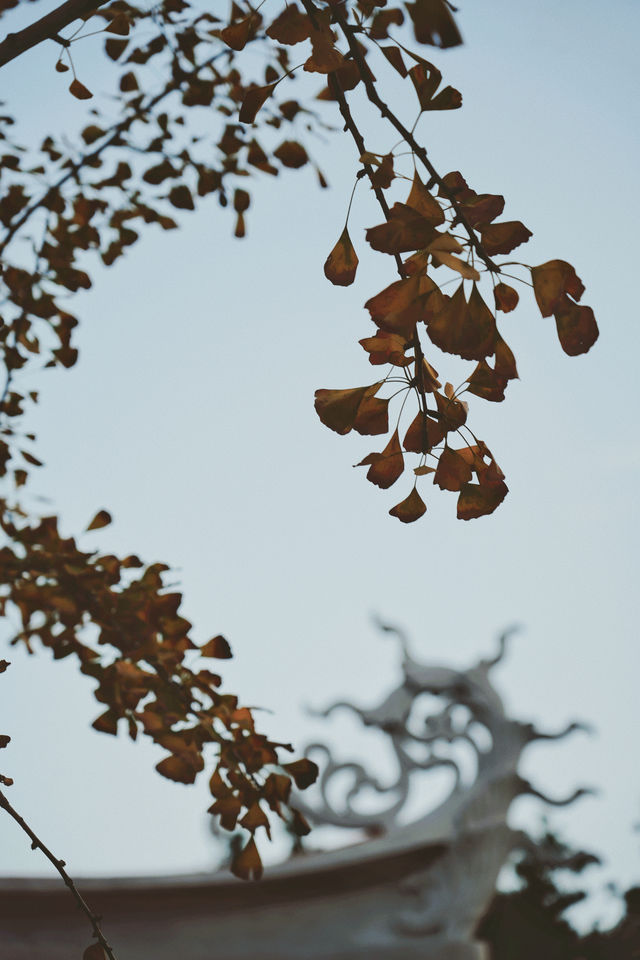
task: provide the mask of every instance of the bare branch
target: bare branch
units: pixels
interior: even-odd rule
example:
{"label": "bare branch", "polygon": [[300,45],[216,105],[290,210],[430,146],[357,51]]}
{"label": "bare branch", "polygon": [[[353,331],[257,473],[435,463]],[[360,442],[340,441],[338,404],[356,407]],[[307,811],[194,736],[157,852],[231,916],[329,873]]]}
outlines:
{"label": "bare branch", "polygon": [[32,849],[40,849],[55,868],[70,891],[80,908],[86,915],[93,929],[93,934],[100,944],[109,960],[117,960],[113,950],[104,936],[99,925],[100,917],[93,913],[79,892],[74,882],[65,869],[65,862],[56,858],[53,853],[49,850],[29,826],[23,818],[13,807],[4,794],[0,790],[0,805],[14,820],[30,838]]}

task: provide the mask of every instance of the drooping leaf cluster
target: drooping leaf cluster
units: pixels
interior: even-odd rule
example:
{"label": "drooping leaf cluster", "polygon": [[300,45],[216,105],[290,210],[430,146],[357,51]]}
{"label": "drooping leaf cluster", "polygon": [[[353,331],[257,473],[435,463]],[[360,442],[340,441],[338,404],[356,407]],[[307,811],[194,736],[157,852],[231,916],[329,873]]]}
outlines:
{"label": "drooping leaf cluster", "polygon": [[[404,80],[414,114],[459,108],[461,93],[443,83],[439,69],[410,46],[453,47],[462,40],[447,0],[314,2],[232,3],[228,16],[191,7],[185,0],[168,0],[146,9],[119,0],[95,9],[88,27],[61,39],[51,78],[62,85],[57,95],[86,100],[90,111],[77,143],[70,146],[68,136],[45,135],[37,149],[23,149],[13,136],[10,113],[0,115],[0,258],[3,266],[0,341],[5,378],[0,399],[0,472],[8,491],[0,502],[0,523],[8,541],[0,553],[0,593],[4,610],[17,609],[22,623],[15,642],[44,644],[57,658],[75,654],[105,708],[94,726],[112,734],[122,720],[132,737],[143,731],[169,752],[158,771],[176,780],[191,783],[203,768],[206,743],[217,758],[211,782],[212,810],[229,830],[239,823],[252,834],[234,867],[241,876],[259,875],[260,861],[252,836],[260,825],[268,831],[267,809],[286,817],[292,776],[301,787],[315,775],[307,760],[276,769],[280,747],[255,730],[252,713],[219,689],[219,676],[194,663],[199,651],[179,610],[180,596],[164,589],[165,566],[81,550],[73,537],[61,537],[57,518],[32,516],[25,498],[28,471],[39,464],[31,435],[21,432],[21,416],[39,397],[22,386],[30,369],[73,366],[77,359],[70,296],[89,287],[95,267],[114,265],[151,225],[175,230],[181,216],[211,196],[233,213],[235,237],[245,236],[251,178],[314,166],[321,188],[327,184],[313,157],[308,132],[341,123],[353,141],[357,183],[368,182],[381,210],[380,222],[365,231],[369,247],[390,259],[399,277],[365,301],[374,330],[360,341],[372,366],[386,368],[371,386],[316,392],[319,419],[339,434],[389,435],[385,446],[362,459],[369,481],[386,490],[404,474],[408,456],[415,458],[413,486],[390,513],[407,524],[425,513],[423,476],[458,496],[458,517],[469,519],[493,512],[508,493],[504,475],[488,446],[471,432],[465,394],[500,402],[517,372],[515,357],[498,328],[498,315],[512,312],[519,302],[508,265],[501,259],[530,238],[530,232],[519,220],[503,220],[504,197],[473,191],[459,171],[440,175],[422,146],[412,120],[404,121],[391,108],[376,75],[392,69]],[[554,316],[562,348],[571,356],[587,351],[598,336],[592,311],[579,303],[584,287],[569,263],[556,259],[530,269],[530,282],[543,317]],[[76,76],[73,47],[97,23],[104,25],[104,50],[117,76],[118,108],[94,106],[91,76]],[[342,287],[354,282],[359,260],[346,223],[323,268],[330,282]],[[390,143],[367,143],[352,106],[356,88],[384,118]],[[436,371],[434,350],[474,363],[470,374],[457,389]],[[312,104],[289,97],[290,86],[300,74],[319,79],[320,89]],[[218,637],[199,649],[202,656],[222,657],[229,649]],[[20,37],[0,43],[0,63],[19,53]],[[328,123],[318,111],[334,108]],[[294,812],[297,830],[308,829]]]}

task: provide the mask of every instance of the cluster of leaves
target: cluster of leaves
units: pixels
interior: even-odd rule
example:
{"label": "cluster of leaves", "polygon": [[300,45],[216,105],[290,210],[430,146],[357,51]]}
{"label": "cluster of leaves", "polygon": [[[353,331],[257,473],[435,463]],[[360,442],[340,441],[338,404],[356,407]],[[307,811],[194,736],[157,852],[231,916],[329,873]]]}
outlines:
{"label": "cluster of leaves", "polygon": [[[376,55],[411,84],[418,113],[459,108],[462,95],[442,83],[439,69],[393,37],[408,17],[417,44],[446,48],[462,41],[447,0],[418,0],[391,5],[387,0],[299,0],[264,14],[247,2],[233,2],[227,20],[190,7],[186,0],[165,0],[148,10],[119,0],[88,11],[104,23],[106,56],[119,72],[117,116],[95,106],[76,146],[47,135],[37,151],[24,149],[11,138],[12,117],[1,116],[0,255],[3,263],[0,338],[6,380],[0,398],[0,474],[12,489],[0,502],[0,524],[9,542],[0,553],[0,594],[3,611],[18,610],[21,624],[14,640],[30,647],[35,638],[59,658],[75,653],[85,674],[97,681],[97,699],[107,707],[93,725],[114,734],[121,719],[135,738],[140,730],[169,751],[158,772],[182,782],[191,782],[204,767],[203,746],[213,743],[217,759],[211,783],[212,810],[229,830],[239,823],[252,835],[233,867],[242,876],[258,876],[261,863],[252,837],[259,825],[269,829],[265,808],[286,817],[292,778],[303,788],[316,771],[306,760],[275,769],[281,746],[256,732],[250,711],[219,691],[219,676],[191,665],[198,649],[190,637],[190,625],[178,612],[181,597],[164,589],[165,565],[80,551],[74,539],[60,537],[56,517],[31,519],[22,499],[29,469],[40,465],[19,425],[27,406],[39,397],[17,386],[17,377],[34,366],[72,367],[78,358],[72,335],[78,321],[68,308],[69,296],[90,287],[93,264],[111,266],[138,240],[143,223],[174,230],[177,216],[210,195],[235,212],[235,237],[245,236],[249,176],[314,165],[321,187],[327,182],[310,156],[307,134],[325,126],[314,109],[280,95],[300,71],[323,79],[318,99],[335,105],[355,145],[359,180],[368,179],[384,218],[365,235],[372,249],[393,258],[399,278],[366,302],[376,333],[360,341],[372,365],[389,367],[386,375],[367,387],[316,392],[316,408],[322,421],[336,432],[375,435],[390,433],[388,384],[404,399],[385,448],[364,458],[368,479],[382,489],[392,486],[404,472],[407,453],[418,457],[412,491],[389,512],[405,523],[415,520],[427,510],[415,483],[429,473],[438,487],[458,493],[458,517],[468,519],[492,512],[508,493],[504,476],[489,448],[470,431],[464,393],[499,402],[517,371],[514,355],[497,329],[497,312],[508,313],[519,303],[517,291],[503,281],[506,264],[495,261],[529,239],[530,233],[520,221],[500,221],[505,199],[473,191],[459,172],[440,176],[414,134],[381,97],[371,63]],[[530,269],[531,282],[543,317],[554,315],[562,347],[570,356],[587,351],[598,336],[591,308],[578,304],[584,288],[572,267],[560,259]],[[370,151],[352,111],[348,95],[359,86],[400,144],[392,150]],[[358,260],[346,225],[324,268],[330,282],[343,286],[354,282]],[[61,46],[56,72],[71,75],[69,93],[80,100],[92,101],[90,77],[77,78],[72,52],[82,33],[65,38],[50,32]],[[426,347],[475,362],[462,386],[442,385]],[[396,166],[401,153],[413,162],[410,191],[404,202],[388,203],[389,192],[408,178]],[[230,649],[219,636],[199,649],[202,656],[225,657]],[[494,307],[480,293],[481,272],[493,283]],[[435,280],[441,270],[458,283],[451,295]],[[406,430],[399,427],[410,396],[416,401]],[[14,35],[9,53],[1,43],[2,63],[14,55],[21,38]],[[148,93],[158,73],[165,78],[160,90]],[[306,832],[306,823],[294,812],[295,830]],[[291,54],[302,50],[299,64],[292,66]]]}
{"label": "cluster of leaves", "polygon": [[[301,106],[293,99],[272,109],[264,124],[273,146],[264,148],[235,118],[249,88],[235,67],[233,51],[217,37],[219,19],[207,13],[192,13],[182,0],[169,0],[151,13],[119,2],[95,11],[106,22],[106,57],[121,65],[119,110],[114,119],[94,108],[75,148],[46,135],[37,151],[27,150],[11,139],[12,116],[0,116],[0,225],[2,308],[0,343],[6,378],[0,399],[0,474],[10,492],[0,499],[0,525],[9,544],[0,549],[0,612],[19,615],[21,626],[12,639],[32,652],[34,640],[51,650],[56,660],[75,653],[82,673],[97,681],[95,696],[107,708],[93,724],[97,730],[114,735],[121,720],[134,740],[141,731],[169,752],[156,769],[170,779],[190,784],[205,767],[205,744],[215,757],[210,811],[230,830],[238,823],[249,834],[232,867],[240,877],[259,876],[262,866],[253,836],[260,826],[269,833],[268,809],[302,834],[309,826],[288,801],[294,781],[300,789],[316,778],[316,766],[306,760],[281,764],[280,754],[293,748],[273,742],[256,730],[251,711],[220,690],[220,676],[192,663],[195,657],[231,657],[228,642],[219,635],[198,648],[191,638],[189,622],[179,614],[181,595],[165,589],[166,564],[144,565],[136,556],[119,557],[80,550],[74,538],[61,537],[57,517],[31,517],[23,499],[30,469],[42,465],[30,448],[36,437],[22,432],[20,422],[29,404],[38,402],[38,393],[17,390],[16,380],[34,367],[72,367],[79,357],[72,338],[78,320],[68,309],[69,296],[90,287],[92,262],[111,267],[140,237],[139,224],[156,224],[164,230],[176,229],[175,211],[188,211],[211,193],[235,212],[235,236],[243,237],[250,195],[242,185],[255,172],[270,176],[311,163],[303,144],[282,137],[283,127],[300,125]],[[69,45],[62,47],[57,72],[73,71],[70,93],[87,100],[92,93],[76,78]],[[274,50],[266,61],[265,78],[288,68],[286,51]],[[167,77],[158,93],[145,94],[150,66]],[[101,510],[88,529],[104,526],[111,518]],[[144,21],[144,43],[132,40]],[[185,123],[186,107],[196,119]]]}

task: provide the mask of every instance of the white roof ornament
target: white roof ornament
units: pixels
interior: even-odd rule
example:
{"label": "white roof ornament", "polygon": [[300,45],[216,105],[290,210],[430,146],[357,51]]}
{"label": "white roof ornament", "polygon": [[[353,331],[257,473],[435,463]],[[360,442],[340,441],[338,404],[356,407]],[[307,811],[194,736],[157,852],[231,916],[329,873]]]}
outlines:
{"label": "white roof ornament", "polygon": [[[580,790],[562,801],[545,797],[517,773],[522,749],[536,739],[559,739],[581,726],[573,723],[557,734],[542,733],[531,724],[508,718],[489,673],[504,655],[511,630],[501,635],[497,655],[466,670],[420,664],[412,658],[403,632],[383,624],[381,628],[399,638],[403,656],[403,681],[373,710],[342,702],[331,705],[324,715],[343,706],[355,713],[365,726],[380,730],[391,744],[398,769],[387,786],[358,762],[338,763],[324,745],[314,745],[308,750],[323,753],[318,802],[297,804],[314,823],[363,829],[370,839],[342,849],[304,854],[267,870],[261,882],[249,885],[223,875],[82,881],[82,887],[102,914],[119,957],[131,960],[292,960],[486,960],[486,948],[474,939],[474,931],[493,896],[497,876],[510,851],[522,837],[507,826],[508,807],[517,796],[529,793],[551,803],[567,804],[586,791]],[[4,931],[2,960],[61,960],[80,955],[87,931],[58,881],[0,880],[0,928]],[[408,823],[403,816],[415,782],[436,769],[453,770],[453,784],[446,799]],[[475,773],[470,783],[461,773],[454,748],[463,743],[475,758]],[[415,705],[425,693],[437,698],[441,706],[415,726]],[[342,807],[335,806],[333,785],[347,773],[351,779]],[[381,802],[377,811],[360,810],[359,800],[369,792]]]}

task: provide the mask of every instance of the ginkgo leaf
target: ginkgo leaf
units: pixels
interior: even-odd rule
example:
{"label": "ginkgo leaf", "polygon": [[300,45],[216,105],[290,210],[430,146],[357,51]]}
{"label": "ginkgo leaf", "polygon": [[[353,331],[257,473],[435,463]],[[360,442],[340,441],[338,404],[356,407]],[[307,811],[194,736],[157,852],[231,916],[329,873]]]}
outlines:
{"label": "ginkgo leaf", "polygon": [[497,310],[507,313],[515,309],[519,301],[519,296],[516,290],[510,285],[500,282],[494,287],[494,298]]}
{"label": "ginkgo leaf", "polygon": [[286,770],[293,779],[296,785],[300,789],[305,789],[316,781],[319,772],[316,764],[307,758],[302,758],[298,760],[288,763],[282,765],[284,770]]}
{"label": "ginkgo leaf", "polygon": [[259,802],[254,802],[249,808],[247,812],[239,822],[241,826],[253,833],[260,827],[264,827],[270,838],[270,826],[268,817],[261,808]]}
{"label": "ginkgo leaf", "polygon": [[444,490],[459,491],[463,484],[471,480],[473,470],[459,452],[446,446],[440,456],[434,478],[434,483]]}
{"label": "ginkgo leaf", "polygon": [[278,148],[273,151],[273,155],[286,167],[294,169],[299,168],[307,163],[309,158],[307,152],[303,146],[296,141],[283,141]]}
{"label": "ginkgo leaf", "polygon": [[272,83],[264,86],[253,86],[249,88],[243,100],[241,108],[239,112],[239,120],[244,123],[253,123],[258,112],[269,97],[273,94],[276,84]]}
{"label": "ginkgo leaf", "polygon": [[444,424],[439,420],[426,416],[420,411],[410,425],[403,440],[403,447],[407,452],[426,453],[441,443],[445,436],[447,431]]}
{"label": "ginkgo leaf", "polygon": [[260,15],[254,12],[235,24],[231,24],[220,31],[219,35],[223,42],[234,50],[239,51],[245,47],[250,38],[254,35],[261,20]]}
{"label": "ginkgo leaf", "polygon": [[393,254],[413,251],[427,246],[434,238],[435,230],[431,222],[411,207],[401,203],[395,203],[391,209],[387,222],[368,229],[365,237],[373,249],[381,252]]}
{"label": "ginkgo leaf", "polygon": [[482,360],[468,379],[468,392],[487,400],[497,402],[504,400],[505,396],[505,389],[508,383],[508,378],[500,374],[495,370],[491,369],[485,360]]}
{"label": "ginkgo leaf", "polygon": [[370,386],[343,390],[320,389],[315,392],[315,408],[321,421],[331,429],[340,434],[344,435],[353,429],[358,413],[361,404],[366,397],[373,396],[382,385],[382,381]]}
{"label": "ginkgo leaf", "polygon": [[598,327],[592,310],[589,306],[577,304],[565,296],[561,305],[556,308],[555,317],[558,336],[563,350],[570,356],[576,356],[586,353],[596,341],[599,335]]}
{"label": "ginkgo leaf", "polygon": [[468,222],[474,227],[490,222],[502,213],[505,205],[505,198],[501,195],[481,194],[465,200],[462,204],[464,214]]}
{"label": "ginkgo leaf", "polygon": [[308,16],[302,13],[295,2],[288,4],[285,8],[266,30],[267,35],[278,42],[287,45],[294,45],[308,38],[311,32],[311,26]]}
{"label": "ginkgo leaf", "polygon": [[446,0],[416,0],[416,2],[405,4],[413,22],[416,40],[420,43],[446,48],[462,44],[462,38]]}
{"label": "ginkgo leaf", "polygon": [[580,300],[585,288],[572,265],[565,261],[559,260],[552,260],[531,269],[532,282],[537,303],[543,317],[551,316],[564,302],[565,294],[571,296],[575,302]]}
{"label": "ginkgo leaf", "polygon": [[507,343],[498,335],[496,340],[495,355],[495,370],[497,374],[509,380],[518,379],[518,373],[514,355]]}
{"label": "ginkgo leaf", "polygon": [[410,523],[415,521],[421,517],[426,511],[426,505],[414,487],[408,497],[389,510],[389,514],[404,523]]}
{"label": "ginkgo leaf", "polygon": [[201,656],[219,659],[229,659],[233,656],[229,642],[221,635],[217,635],[206,642],[199,650]]}
{"label": "ginkgo leaf", "polygon": [[405,352],[409,345],[403,336],[383,330],[378,330],[373,337],[363,338],[359,342],[369,355],[369,360],[372,365],[390,364],[402,367],[409,365],[413,360],[412,356],[406,356]]}
{"label": "ginkgo leaf", "polygon": [[354,282],[358,264],[358,258],[354,249],[346,225],[324,265],[324,274],[334,285],[347,286]]}
{"label": "ginkgo leaf", "polygon": [[311,832],[311,828],[307,820],[299,810],[292,808],[292,819],[289,825],[289,827],[296,836],[306,836]]}
{"label": "ginkgo leaf", "polygon": [[126,37],[130,31],[130,23],[128,17],[123,13],[119,13],[114,18],[104,29],[108,33]]}
{"label": "ginkgo leaf", "polygon": [[191,192],[187,186],[183,184],[173,187],[169,194],[168,198],[171,204],[178,209],[194,210],[195,208]]}
{"label": "ginkgo leaf", "polygon": [[403,59],[400,49],[394,45],[390,45],[386,46],[380,46],[380,49],[388,61],[403,78],[407,76],[408,71]]}
{"label": "ginkgo leaf", "polygon": [[192,763],[183,756],[172,754],[156,764],[155,769],[163,776],[174,781],[189,784],[194,783],[198,771],[203,769],[204,763],[201,756],[197,754],[193,755]]}
{"label": "ginkgo leaf", "polygon": [[481,243],[486,253],[490,256],[498,254],[507,254],[521,244],[527,242],[532,234],[521,221],[510,221],[484,225],[480,227]]}
{"label": "ginkgo leaf", "polygon": [[69,87],[69,91],[75,98],[83,100],[92,98],[93,96],[92,92],[78,80],[74,78]]}
{"label": "ginkgo leaf", "polygon": [[470,483],[464,484],[460,492],[457,503],[457,519],[469,520],[493,513],[502,502],[508,493],[508,488],[502,479],[482,484]]}
{"label": "ginkgo leaf", "polygon": [[465,298],[462,282],[453,295],[445,304],[442,310],[426,322],[429,336],[435,345],[446,352],[455,354],[467,360],[482,360],[493,353],[497,334],[497,330],[494,317],[479,293],[475,282],[468,303]]}
{"label": "ginkgo leaf", "polygon": [[233,859],[230,867],[232,872],[241,879],[247,880],[252,879],[257,881],[261,878],[263,871],[262,863],[253,835],[241,852]]}
{"label": "ginkgo leaf", "polygon": [[10,662],[5,660],[6,659],[0,659],[0,674],[5,672],[10,665]]}
{"label": "ginkgo leaf", "polygon": [[359,407],[353,427],[356,431],[362,435],[375,435],[387,433],[388,429],[388,410],[389,400],[370,396],[365,396]]}
{"label": "ginkgo leaf", "polygon": [[105,510],[100,510],[94,517],[86,529],[87,532],[95,529],[99,529],[108,525],[112,522],[112,518],[109,512]]}
{"label": "ginkgo leaf", "polygon": [[382,452],[369,454],[357,466],[368,465],[367,480],[385,490],[394,484],[404,471],[404,460],[400,446],[398,434],[397,428]]}
{"label": "ginkgo leaf", "polygon": [[237,821],[242,809],[243,804],[239,797],[229,794],[218,799],[208,808],[207,812],[218,817],[220,824],[223,829],[231,831],[235,828]]}
{"label": "ginkgo leaf", "polygon": [[427,189],[416,171],[414,177],[410,193],[405,204],[415,210],[435,227],[443,223],[445,219],[444,211],[438,202]]}
{"label": "ginkgo leaf", "polygon": [[68,65],[61,60],[58,60],[55,65],[55,70],[58,72],[66,72],[70,69]]}
{"label": "ginkgo leaf", "polygon": [[435,472],[435,468],[425,465],[417,467],[414,468],[414,474],[417,476],[422,476],[430,474]]}

